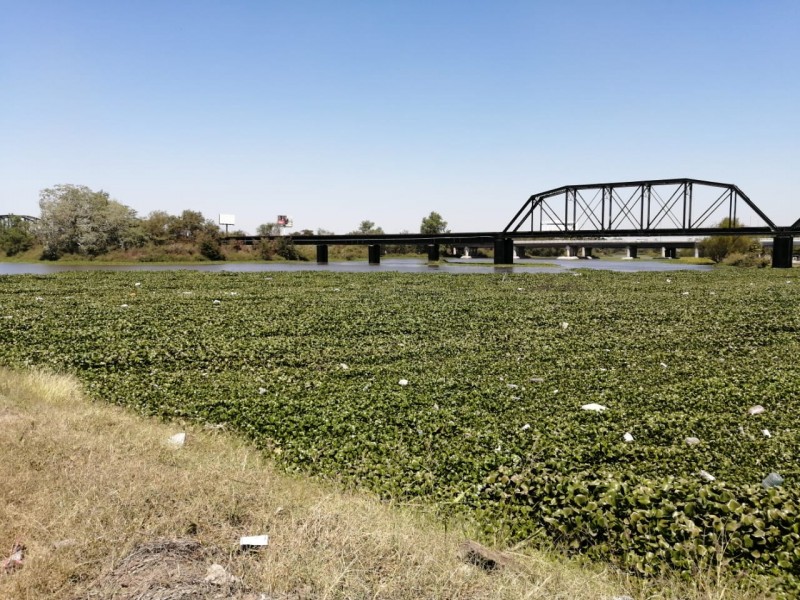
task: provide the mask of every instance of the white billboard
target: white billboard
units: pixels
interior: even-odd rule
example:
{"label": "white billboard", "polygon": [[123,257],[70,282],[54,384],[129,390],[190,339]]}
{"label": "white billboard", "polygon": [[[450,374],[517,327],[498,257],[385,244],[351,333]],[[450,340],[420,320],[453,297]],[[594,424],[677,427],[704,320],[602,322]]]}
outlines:
{"label": "white billboard", "polygon": [[235,225],[235,215],[231,214],[219,214],[219,224],[229,226]]}

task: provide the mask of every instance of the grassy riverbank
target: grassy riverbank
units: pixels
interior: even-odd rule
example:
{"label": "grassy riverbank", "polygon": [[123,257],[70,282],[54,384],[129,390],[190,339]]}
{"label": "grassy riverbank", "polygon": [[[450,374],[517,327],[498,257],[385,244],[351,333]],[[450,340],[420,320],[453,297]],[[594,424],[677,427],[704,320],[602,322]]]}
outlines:
{"label": "grassy riverbank", "polygon": [[[22,567],[0,577],[0,597],[19,599],[64,598],[133,598],[147,590],[147,597],[177,598],[179,591],[200,599],[224,592],[226,598],[259,599],[261,593],[272,599],[355,598],[478,598],[602,600],[631,593],[636,598],[748,598],[727,590],[713,573],[704,573],[693,587],[676,581],[646,582],[628,578],[598,566],[591,567],[533,552],[506,552],[514,566],[492,573],[462,561],[460,547],[470,530],[455,526],[446,531],[420,508],[386,505],[367,495],[280,473],[260,451],[227,433],[189,426],[184,447],[169,447],[168,438],[186,426],[144,420],[111,405],[87,400],[76,379],[37,372],[16,372],[0,369],[0,494],[0,542],[5,553],[17,539],[26,546]],[[269,546],[259,553],[237,553],[240,535],[269,534]],[[241,582],[217,586],[202,582],[211,564],[218,563]]]}

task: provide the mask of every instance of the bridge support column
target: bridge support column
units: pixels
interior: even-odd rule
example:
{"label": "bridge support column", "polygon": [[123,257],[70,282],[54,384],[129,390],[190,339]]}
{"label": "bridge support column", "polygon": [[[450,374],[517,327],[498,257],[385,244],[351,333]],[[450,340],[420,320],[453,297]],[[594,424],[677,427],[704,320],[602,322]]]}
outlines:
{"label": "bridge support column", "polygon": [[427,246],[428,262],[435,262],[439,261],[440,257],[440,251],[439,244],[428,244]]}
{"label": "bridge support column", "polygon": [[694,258],[700,258],[700,248],[698,244],[696,243],[694,247]]}
{"label": "bridge support column", "polygon": [[564,248],[564,254],[558,258],[565,259],[573,259],[577,258],[576,250],[575,246],[571,245],[565,245]]}
{"label": "bridge support column", "polygon": [[662,247],[662,258],[671,259],[677,259],[677,249],[673,247]]}
{"label": "bridge support column", "polygon": [[587,259],[591,259],[593,258],[592,253],[592,248],[590,247],[581,247],[579,252],[579,257],[582,258]]}
{"label": "bridge support column", "polygon": [[381,246],[378,244],[372,244],[368,246],[368,256],[369,264],[378,265],[380,264]]}
{"label": "bridge support column", "polygon": [[513,239],[499,237],[494,240],[494,264],[513,264]]}
{"label": "bridge support column", "polygon": [[626,260],[627,259],[637,259],[638,257],[638,247],[633,245],[629,245],[631,246],[627,246]]}
{"label": "bridge support column", "polygon": [[324,244],[316,245],[316,259],[318,264],[328,264],[328,246]]}
{"label": "bridge support column", "polygon": [[773,268],[792,268],[792,259],[793,245],[794,241],[792,236],[776,236],[773,240],[772,265]]}

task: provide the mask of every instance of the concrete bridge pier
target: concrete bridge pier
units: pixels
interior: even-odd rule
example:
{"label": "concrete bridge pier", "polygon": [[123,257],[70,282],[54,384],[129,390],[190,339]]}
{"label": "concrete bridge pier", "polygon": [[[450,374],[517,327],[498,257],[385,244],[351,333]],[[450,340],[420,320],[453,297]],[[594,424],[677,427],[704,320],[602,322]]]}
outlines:
{"label": "concrete bridge pier", "polygon": [[792,268],[792,257],[794,241],[792,235],[786,236],[776,236],[773,240],[772,265],[773,268]]}
{"label": "concrete bridge pier", "polygon": [[577,254],[576,247],[573,245],[566,245],[564,248],[564,254],[558,258],[565,259],[577,259]]}
{"label": "concrete bridge pier", "polygon": [[673,247],[668,247],[664,246],[666,247],[662,247],[662,258],[671,259],[677,259],[677,248]]}
{"label": "concrete bridge pier", "polygon": [[369,264],[374,265],[380,265],[381,246],[378,244],[370,244],[368,247],[368,256]]}
{"label": "concrete bridge pier", "polygon": [[579,257],[582,258],[587,259],[591,259],[593,258],[592,253],[592,248],[590,247],[581,247],[579,253]]}
{"label": "concrete bridge pier", "polygon": [[427,246],[428,262],[435,262],[439,261],[440,257],[440,249],[439,244],[428,244]]}
{"label": "concrete bridge pier", "polygon": [[634,245],[629,245],[626,249],[626,259],[637,259],[638,257],[638,247]]}
{"label": "concrete bridge pier", "polygon": [[325,244],[320,244],[316,246],[316,259],[318,264],[328,264],[328,246]]}
{"label": "concrete bridge pier", "polygon": [[494,264],[513,264],[514,252],[513,243],[513,239],[509,238],[497,237],[494,242]]}

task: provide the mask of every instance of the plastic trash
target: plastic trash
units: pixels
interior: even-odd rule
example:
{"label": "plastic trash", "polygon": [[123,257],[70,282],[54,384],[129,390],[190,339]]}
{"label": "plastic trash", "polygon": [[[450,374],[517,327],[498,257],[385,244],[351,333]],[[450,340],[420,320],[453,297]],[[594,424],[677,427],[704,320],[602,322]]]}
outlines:
{"label": "plastic trash", "polygon": [[567,322],[561,322],[560,327],[565,330],[568,329],[569,325],[569,323]]}
{"label": "plastic trash", "polygon": [[784,478],[775,472],[771,472],[762,482],[762,486],[767,489],[780,486],[784,483]]}
{"label": "plastic trash", "polygon": [[689,437],[685,438],[685,443],[690,446],[698,445],[700,442],[699,438],[695,437]]}
{"label": "plastic trash", "polygon": [[25,547],[22,543],[16,542],[12,548],[10,556],[4,560],[0,566],[0,571],[5,572],[10,572],[23,566]]}
{"label": "plastic trash", "polygon": [[748,414],[752,415],[756,415],[761,414],[765,412],[765,408],[760,405],[756,405],[748,409]]}
{"label": "plastic trash", "polygon": [[339,365],[340,369],[344,370],[348,370],[349,368],[349,366],[345,363],[340,363]]}
{"label": "plastic trash", "polygon": [[581,406],[581,410],[600,412],[607,410],[607,407],[596,403],[592,403]]}
{"label": "plastic trash", "polygon": [[240,539],[240,547],[244,548],[257,547],[263,547],[268,545],[269,539],[269,535],[256,535],[252,536],[242,536]]}
{"label": "plastic trash", "polygon": [[530,429],[530,424],[527,423],[523,425],[521,429],[524,431]]}
{"label": "plastic trash", "polygon": [[700,470],[698,474],[703,479],[708,482],[712,482],[716,480],[716,477],[704,470]]}
{"label": "plastic trash", "polygon": [[218,305],[220,304],[220,300],[216,299],[212,301],[214,305]]}
{"label": "plastic trash", "polygon": [[400,379],[398,383],[399,383],[400,386],[407,386],[409,382],[405,379]]}
{"label": "plastic trash", "polygon": [[623,435],[623,438],[626,443],[634,442],[634,438],[631,433],[627,432]]}
{"label": "plastic trash", "polygon": [[172,446],[177,448],[181,447],[185,444],[186,432],[181,432],[176,434],[175,434],[168,439],[168,443]]}

